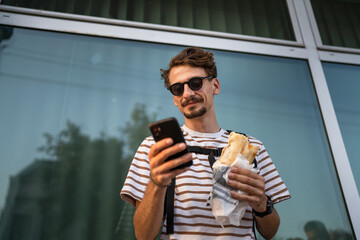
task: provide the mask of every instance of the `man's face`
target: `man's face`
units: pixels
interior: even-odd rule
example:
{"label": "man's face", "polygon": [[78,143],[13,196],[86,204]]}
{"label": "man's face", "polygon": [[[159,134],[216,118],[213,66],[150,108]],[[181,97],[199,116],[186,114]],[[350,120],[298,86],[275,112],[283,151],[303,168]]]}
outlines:
{"label": "man's face", "polygon": [[[174,103],[179,109],[182,113],[187,119],[191,119],[203,116],[208,112],[213,110],[214,100],[214,95],[217,95],[219,93],[220,87],[218,80],[216,79],[210,80],[204,79],[202,87],[200,90],[196,91],[191,90],[187,84],[184,85],[184,93],[180,96],[173,96]],[[195,77],[207,77],[207,74],[203,68],[199,67],[192,67],[188,65],[181,65],[175,67],[171,69],[169,76],[170,85],[177,83],[181,83],[186,82]]]}

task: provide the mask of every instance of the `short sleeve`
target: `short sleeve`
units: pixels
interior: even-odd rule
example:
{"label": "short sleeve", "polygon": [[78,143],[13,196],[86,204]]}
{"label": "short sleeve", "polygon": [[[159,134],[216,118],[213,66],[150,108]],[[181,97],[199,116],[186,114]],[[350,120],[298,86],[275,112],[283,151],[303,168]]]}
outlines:
{"label": "short sleeve", "polygon": [[260,148],[256,157],[258,168],[260,172],[259,174],[264,177],[265,181],[265,191],[266,195],[270,197],[274,203],[277,203],[287,199],[291,198],[290,193],[285,184],[281,178],[273,162],[265,148],[265,146],[258,140],[253,138],[249,138],[250,142],[255,145],[259,146]]}
{"label": "short sleeve", "polygon": [[136,152],[131,164],[126,178],[124,184],[120,193],[121,198],[134,206],[137,200],[140,201],[142,200],[145,192],[146,187],[150,179],[150,170],[148,154],[150,150],[152,144],[154,144],[154,141],[152,137],[147,137],[141,144]]}

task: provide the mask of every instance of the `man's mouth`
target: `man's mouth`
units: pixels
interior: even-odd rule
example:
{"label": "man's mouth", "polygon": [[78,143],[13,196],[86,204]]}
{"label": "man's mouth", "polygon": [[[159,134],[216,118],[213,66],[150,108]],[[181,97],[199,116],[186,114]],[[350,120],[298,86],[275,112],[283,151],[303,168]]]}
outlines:
{"label": "man's mouth", "polygon": [[182,107],[191,106],[195,105],[197,103],[202,102],[202,98],[198,97],[193,97],[190,99],[185,99],[181,104]]}
{"label": "man's mouth", "polygon": [[191,106],[196,104],[197,103],[199,102],[197,101],[192,101],[190,102],[189,102],[185,105],[187,106]]}

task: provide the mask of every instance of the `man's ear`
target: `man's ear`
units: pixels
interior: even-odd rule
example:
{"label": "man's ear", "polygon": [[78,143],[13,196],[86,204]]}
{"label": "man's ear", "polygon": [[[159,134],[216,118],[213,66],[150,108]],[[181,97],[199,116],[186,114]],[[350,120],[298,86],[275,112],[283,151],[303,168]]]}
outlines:
{"label": "man's ear", "polygon": [[220,84],[218,79],[216,78],[214,78],[213,81],[213,93],[214,95],[218,95],[220,91]]}

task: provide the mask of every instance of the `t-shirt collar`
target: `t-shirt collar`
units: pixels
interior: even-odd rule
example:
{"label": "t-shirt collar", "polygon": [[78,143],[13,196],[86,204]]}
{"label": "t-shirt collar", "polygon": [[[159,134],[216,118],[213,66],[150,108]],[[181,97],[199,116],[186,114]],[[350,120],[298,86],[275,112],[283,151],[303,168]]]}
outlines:
{"label": "t-shirt collar", "polygon": [[183,124],[182,129],[186,132],[191,136],[201,137],[216,138],[221,137],[225,132],[225,130],[221,128],[220,129],[218,132],[214,133],[208,133],[198,132],[190,129],[184,125]]}

